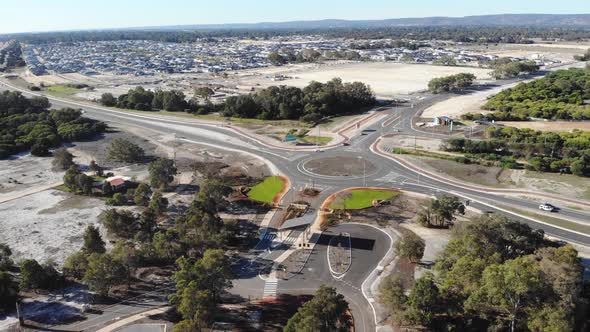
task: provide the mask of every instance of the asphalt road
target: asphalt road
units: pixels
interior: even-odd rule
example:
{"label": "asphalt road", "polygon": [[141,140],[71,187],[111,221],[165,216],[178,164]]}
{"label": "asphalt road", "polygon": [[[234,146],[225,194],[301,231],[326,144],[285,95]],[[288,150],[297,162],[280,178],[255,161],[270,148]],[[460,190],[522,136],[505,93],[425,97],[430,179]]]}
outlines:
{"label": "asphalt road", "polygon": [[[86,116],[104,121],[119,128],[130,126],[141,127],[165,134],[176,134],[177,139],[200,144],[209,145],[258,156],[268,161],[280,172],[288,176],[293,187],[305,186],[312,183],[322,190],[321,197],[326,197],[331,193],[350,187],[361,186],[396,188],[431,195],[450,193],[471,199],[474,207],[487,211],[502,214],[544,230],[546,234],[571,242],[590,245],[590,236],[533,221],[501,209],[497,205],[510,205],[522,208],[537,208],[538,202],[530,200],[474,190],[427,177],[371,150],[373,143],[382,135],[401,131],[405,134],[432,137],[431,133],[425,133],[412,127],[412,119],[424,109],[449,97],[444,95],[426,95],[411,101],[412,106],[390,108],[380,111],[387,114],[384,120],[370,126],[375,131],[351,138],[349,146],[339,146],[318,152],[286,150],[271,147],[239,134],[228,128],[214,125],[206,125],[175,117],[155,117],[148,112],[142,114],[108,110],[96,106],[49,98],[54,108],[71,107],[84,109]],[[279,281],[279,292],[303,292],[310,293],[322,283],[333,283],[350,300],[353,310],[363,317],[362,322],[357,321],[364,331],[374,330],[372,315],[363,296],[356,290],[384,254],[383,247],[390,246],[389,240],[385,241],[372,231],[362,230],[364,237],[375,236],[375,248],[371,251],[355,250],[353,266],[349,274],[340,282],[334,281],[324,263],[321,246],[315,251],[302,275],[285,282]],[[375,170],[364,176],[349,176],[333,177],[314,174],[304,168],[305,162],[311,159],[330,156],[357,156],[360,161],[373,163]],[[255,267],[239,286],[244,293],[260,294],[262,282]],[[560,215],[583,220],[590,220],[590,214],[586,211],[562,208]],[[352,234],[361,230],[361,226],[351,226],[348,232]],[[142,311],[136,308],[129,310],[128,314]],[[30,91],[22,91],[24,95],[31,95]]]}

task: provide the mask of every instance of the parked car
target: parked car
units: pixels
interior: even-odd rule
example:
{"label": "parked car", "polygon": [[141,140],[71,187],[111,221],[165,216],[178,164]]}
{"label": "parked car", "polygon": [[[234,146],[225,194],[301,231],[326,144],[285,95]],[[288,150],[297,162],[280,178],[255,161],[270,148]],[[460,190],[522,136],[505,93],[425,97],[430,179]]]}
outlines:
{"label": "parked car", "polygon": [[544,204],[539,205],[539,209],[544,211],[551,212],[556,211],[556,207],[551,204],[547,203],[542,203]]}

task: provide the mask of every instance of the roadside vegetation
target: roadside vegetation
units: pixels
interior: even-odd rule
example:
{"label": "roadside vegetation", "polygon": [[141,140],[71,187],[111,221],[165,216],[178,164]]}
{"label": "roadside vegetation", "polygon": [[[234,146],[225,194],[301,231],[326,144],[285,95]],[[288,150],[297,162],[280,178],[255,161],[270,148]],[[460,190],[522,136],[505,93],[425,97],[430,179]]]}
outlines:
{"label": "roadside vegetation", "polygon": [[461,223],[453,228],[451,240],[435,261],[433,273],[428,272],[417,280],[412,287],[405,288],[402,282],[393,275],[385,278],[380,287],[381,301],[387,306],[394,324],[412,330],[447,331],[451,330],[470,331],[583,331],[587,326],[589,292],[587,283],[583,279],[583,269],[577,252],[569,245],[563,246],[545,239],[542,231],[533,230],[527,225],[498,216],[483,216]]}
{"label": "roadside vegetation", "polygon": [[455,138],[444,141],[441,148],[446,151],[463,153],[465,157],[454,160],[466,163],[481,160],[489,161],[498,166],[509,168],[525,168],[536,171],[544,172],[569,173],[580,176],[590,176],[590,132],[576,130],[570,133],[566,132],[555,133],[551,132],[536,131],[529,129],[519,129],[511,127],[488,127],[485,132],[486,139],[477,141],[463,138]]}
{"label": "roadside vegetation", "polygon": [[106,130],[106,125],[101,122],[82,117],[81,111],[68,108],[56,110],[49,110],[50,104],[46,98],[35,97],[28,99],[18,92],[3,91],[0,95],[0,158],[4,158],[19,152],[30,150],[33,155],[40,156],[48,155],[50,148],[58,146],[63,143],[88,139]]}
{"label": "roadside vegetation", "polygon": [[490,120],[523,121],[538,118],[554,120],[590,120],[590,107],[588,103],[590,96],[590,70],[571,68],[566,70],[561,70],[551,73],[540,79],[531,82],[519,84],[515,87],[504,90],[489,99],[481,108],[492,112],[484,114],[470,113],[463,115],[463,119],[472,120],[486,118]]}

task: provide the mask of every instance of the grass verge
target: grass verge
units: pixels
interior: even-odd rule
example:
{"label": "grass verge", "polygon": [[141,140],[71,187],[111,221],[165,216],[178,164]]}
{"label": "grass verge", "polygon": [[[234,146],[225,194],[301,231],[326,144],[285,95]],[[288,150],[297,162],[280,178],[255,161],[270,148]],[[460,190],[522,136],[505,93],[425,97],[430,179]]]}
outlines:
{"label": "grass verge", "polygon": [[272,177],[267,177],[264,181],[253,187],[251,189],[248,193],[248,197],[252,200],[270,204],[274,202],[275,197],[283,190],[285,184],[282,178],[278,176],[270,176]]}
{"label": "grass verge", "polygon": [[363,209],[372,207],[373,200],[385,200],[393,198],[401,193],[400,192],[387,190],[367,189],[353,189],[353,190],[341,193],[338,196],[329,207],[332,209]]}

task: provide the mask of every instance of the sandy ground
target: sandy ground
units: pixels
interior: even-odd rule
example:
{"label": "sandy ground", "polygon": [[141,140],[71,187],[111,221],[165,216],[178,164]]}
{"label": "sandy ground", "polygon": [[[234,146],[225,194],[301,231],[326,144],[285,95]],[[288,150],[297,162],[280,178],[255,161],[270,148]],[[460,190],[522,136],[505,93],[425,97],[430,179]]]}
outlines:
{"label": "sandy ground", "polygon": [[304,87],[314,80],[316,81],[325,82],[335,77],[340,77],[345,82],[361,81],[371,86],[378,97],[391,97],[398,94],[406,94],[426,89],[430,79],[437,77],[466,72],[475,74],[479,80],[489,79],[489,70],[480,68],[450,67],[414,64],[406,64],[387,62],[368,62],[366,63],[346,63],[335,65],[319,65],[315,67],[295,68],[287,68],[282,72],[278,71],[274,73],[294,77],[277,83],[268,79],[254,79],[244,80],[244,84],[267,86],[282,84],[300,87]]}
{"label": "sandy ground", "polygon": [[12,250],[16,261],[26,258],[34,258],[41,262],[52,259],[60,266],[67,256],[79,249],[82,242],[82,235],[88,224],[98,225],[98,216],[105,207],[104,203],[99,199],[75,195],[54,190],[47,190],[8,202],[0,204],[0,215],[4,216],[0,220],[0,242],[8,244]]}
{"label": "sandy ground", "polygon": [[471,112],[486,113],[481,110],[481,106],[485,103],[488,98],[506,89],[516,86],[519,83],[517,83],[475,92],[470,94],[450,98],[444,101],[437,103],[423,111],[422,117],[427,118],[433,118],[436,116],[447,116],[458,119],[462,115]]}
{"label": "sandy ground", "polygon": [[14,156],[10,159],[0,160],[0,201],[9,197],[26,191],[36,187],[44,186],[61,181],[64,172],[58,171],[53,171],[51,168],[52,157],[34,157],[27,153]]}
{"label": "sandy ground", "polygon": [[585,130],[590,130],[590,122],[579,122],[557,121],[503,121],[497,123],[504,125],[519,128],[527,128],[536,130],[547,131],[566,132],[570,132],[576,129]]}

